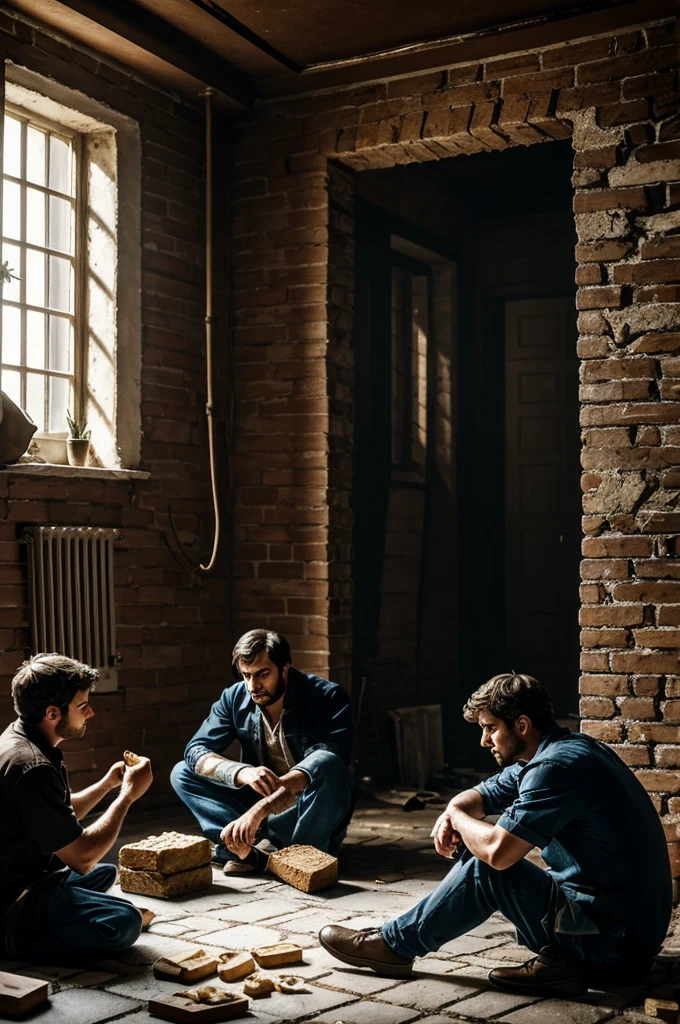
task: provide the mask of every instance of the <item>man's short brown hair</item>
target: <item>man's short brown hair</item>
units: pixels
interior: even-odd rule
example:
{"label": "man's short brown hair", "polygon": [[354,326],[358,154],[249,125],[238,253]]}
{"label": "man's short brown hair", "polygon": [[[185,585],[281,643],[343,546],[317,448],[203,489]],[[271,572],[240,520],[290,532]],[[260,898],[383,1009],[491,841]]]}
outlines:
{"label": "man's short brown hair", "polygon": [[492,677],[470,696],[463,708],[463,714],[466,721],[477,722],[481,713],[485,710],[511,727],[522,714],[528,717],[534,726],[542,732],[546,731],[554,721],[554,713],[549,693],[535,678],[524,674],[504,673]]}
{"label": "man's short brown hair", "polygon": [[38,724],[43,720],[47,708],[51,706],[57,707],[63,715],[67,714],[69,705],[77,692],[87,689],[93,690],[100,673],[83,663],[57,653],[41,653],[33,656],[24,662],[16,673],[12,681],[12,696],[16,713],[28,724]]}
{"label": "man's short brown hair", "polygon": [[263,629],[254,629],[244,634],[237,642],[232,653],[232,665],[236,674],[240,676],[239,663],[250,664],[266,651],[271,661],[281,670],[287,664],[291,663],[291,652],[287,639],[274,631]]}

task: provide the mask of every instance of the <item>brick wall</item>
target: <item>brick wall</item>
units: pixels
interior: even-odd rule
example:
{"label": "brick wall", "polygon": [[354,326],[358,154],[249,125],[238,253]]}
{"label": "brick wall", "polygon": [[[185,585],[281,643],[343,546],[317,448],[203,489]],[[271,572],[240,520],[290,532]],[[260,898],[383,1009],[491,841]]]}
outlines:
{"label": "brick wall", "polygon": [[[224,567],[208,576],[185,571],[186,561],[179,555],[179,566],[168,549],[174,542],[167,512],[171,505],[177,531],[196,562],[211,544],[212,514],[203,409],[205,400],[203,249],[203,112],[154,89],[101,58],[5,13],[0,18],[0,51],[5,58],[102,102],[139,122],[142,147],[142,459],[140,468],[151,472],[148,481],[123,482],[72,478],[34,479],[0,471],[0,714],[2,727],[14,717],[9,696],[9,682],[28,646],[25,558],[18,541],[25,526],[36,524],[91,525],[121,528],[115,556],[120,692],[94,697],[95,716],[84,739],[64,748],[75,788],[91,781],[128,747],[152,756],[156,782],[143,801],[146,806],[168,800],[168,774],[192,731],[221,690],[228,671],[229,631]],[[218,410],[224,413],[224,365],[216,363]],[[224,351],[224,335],[218,333],[216,349]]]}
{"label": "brick wall", "polygon": [[[290,632],[305,664],[324,671],[334,661],[336,640],[322,602],[330,599],[328,584],[319,580],[319,563],[334,550],[326,500],[333,457],[332,430],[323,397],[316,415],[306,418],[310,393],[330,398],[352,357],[349,339],[330,338],[325,328],[338,286],[327,233],[333,204],[334,162],[359,171],[573,137],[580,355],[583,361],[584,496],[583,677],[583,729],[612,743],[636,769],[663,816],[680,811],[680,662],[680,588],[675,537],[680,531],[679,333],[680,265],[680,126],[678,116],[676,23],[669,21],[565,45],[351,89],[272,102],[236,129],[233,148],[236,188],[234,244],[237,376],[242,408],[236,424],[236,464],[241,477],[236,544],[241,557],[234,591],[245,622],[265,599],[276,623]],[[289,481],[313,467],[320,490],[292,493]],[[351,499],[349,477],[335,477],[332,500]],[[680,875],[680,844],[667,817],[674,871]],[[285,467],[287,482],[267,480],[273,467]],[[300,615],[297,603],[312,597],[319,602]],[[313,535],[314,551],[299,546]]]}

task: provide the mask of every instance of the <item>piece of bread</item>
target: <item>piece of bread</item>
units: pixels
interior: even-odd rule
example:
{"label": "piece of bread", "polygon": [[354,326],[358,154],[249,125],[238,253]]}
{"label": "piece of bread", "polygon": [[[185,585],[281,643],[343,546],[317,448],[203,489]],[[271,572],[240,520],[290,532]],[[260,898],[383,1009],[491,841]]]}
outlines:
{"label": "piece of bread", "polygon": [[237,980],[255,971],[255,963],[251,954],[246,951],[226,951],[221,954],[217,968],[218,975],[221,981],[230,982]]}
{"label": "piece of bread", "polygon": [[257,972],[252,974],[245,980],[243,988],[244,994],[251,997],[256,998],[270,997],[275,988],[273,980],[262,974]]}
{"label": "piece of bread", "polygon": [[141,757],[135,753],[129,750],[125,750],[123,755],[123,759],[127,767],[131,767],[137,764],[141,761]]}
{"label": "piece of bread", "polygon": [[251,950],[253,956],[260,967],[275,967],[293,963],[298,963],[302,961],[303,955],[302,947],[296,944],[288,942],[274,944],[260,947]]}
{"label": "piece of bread", "polygon": [[210,863],[202,866],[170,875],[165,875],[159,872],[131,869],[124,866],[120,867],[119,883],[121,891],[162,898],[168,898],[207,888],[212,885],[212,871]]}
{"label": "piece of bread", "polygon": [[218,967],[218,960],[215,954],[207,953],[202,949],[198,949],[191,953],[176,959],[169,957],[162,957],[155,961],[153,968],[154,976],[158,978],[171,979],[187,983],[191,983],[215,973]]}
{"label": "piece of bread", "polygon": [[212,843],[206,838],[201,836],[187,835],[176,832],[165,832],[160,835],[153,835],[138,842],[124,845],[120,850],[119,863],[121,867],[157,872],[167,875],[183,872],[209,863],[212,855]]}
{"label": "piece of bread", "polygon": [[310,893],[336,884],[338,880],[338,862],[336,858],[310,845],[292,845],[271,854],[268,861],[268,869],[276,876],[293,887],[303,892]]}

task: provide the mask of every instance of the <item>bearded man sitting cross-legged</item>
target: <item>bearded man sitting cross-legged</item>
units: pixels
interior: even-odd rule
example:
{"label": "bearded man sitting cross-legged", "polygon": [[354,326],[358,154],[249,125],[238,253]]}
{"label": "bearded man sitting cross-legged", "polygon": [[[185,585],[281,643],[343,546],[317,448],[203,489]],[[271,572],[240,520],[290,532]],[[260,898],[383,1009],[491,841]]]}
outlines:
{"label": "bearded man sitting cross-legged", "polygon": [[[482,746],[489,749],[503,770],[487,781],[454,797],[432,830],[436,851],[447,858],[465,848],[446,878],[428,897],[378,930],[358,931],[334,925],[322,928],[319,938],[324,948],[345,963],[371,968],[379,974],[402,977],[411,973],[414,958],[435,950],[481,924],[498,910],[516,926],[518,941],[538,954],[520,967],[495,968],[488,977],[494,986],[508,991],[547,996],[578,996],[590,983],[627,983],[646,974],[666,934],[671,912],[671,879],[668,853],[660,819],[641,783],[612,749],[588,736],[560,728],[554,720],[549,694],[533,677],[506,673],[491,679],[471,696],[464,708],[465,719],[480,724]],[[543,870],[525,858],[532,847],[539,847],[549,869]],[[495,824],[485,821],[485,815],[501,815]]]}
{"label": "bearded man sitting cross-legged", "polygon": [[[216,843],[216,859],[224,864],[225,874],[261,871],[266,864],[266,854],[255,845],[264,842],[277,849],[292,844],[311,845],[335,855],[339,850],[352,813],[354,789],[349,767],[352,753],[352,714],[349,698],[339,685],[299,671],[292,667],[290,647],[283,636],[264,629],[255,629],[242,636],[233,650],[232,665],[242,680],[225,689],[201,727],[186,746],[184,761],[174,767],[170,780],[176,792],[194,814],[204,834]],[[235,739],[241,744],[241,761],[230,760],[222,754]]]}

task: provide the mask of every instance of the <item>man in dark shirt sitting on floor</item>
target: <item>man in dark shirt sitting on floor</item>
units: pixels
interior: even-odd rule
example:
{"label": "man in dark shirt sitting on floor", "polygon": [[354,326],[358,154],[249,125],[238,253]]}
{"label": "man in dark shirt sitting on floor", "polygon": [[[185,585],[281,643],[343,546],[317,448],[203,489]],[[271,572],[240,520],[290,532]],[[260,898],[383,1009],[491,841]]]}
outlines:
{"label": "man in dark shirt sitting on floor", "polygon": [[[445,858],[463,852],[447,876],[431,894],[406,913],[369,932],[332,925],[321,929],[320,941],[338,960],[392,977],[411,973],[413,960],[472,930],[498,910],[516,926],[518,941],[539,954],[521,966],[493,969],[488,980],[502,990],[543,996],[578,995],[592,983],[628,983],[646,973],[665,936],[671,913],[671,882],[669,858],[661,822],[644,788],[612,749],[584,734],[570,732],[555,723],[548,693],[533,677],[506,673],[492,678],[470,697],[464,709],[465,719],[481,725],[481,745],[490,750],[503,771],[485,782],[454,797],[433,828],[435,848]],[[548,867],[545,871],[525,858],[533,847],[539,848]],[[495,824],[485,821],[485,815],[501,815]]]}
{"label": "man in dark shirt sitting on floor", "polygon": [[[12,693],[18,719],[0,735],[0,908],[6,952],[10,957],[33,958],[93,956],[119,953],[136,942],[144,922],[144,913],[127,901],[106,893],[117,877],[114,864],[97,864],[115,842],[129,807],[147,791],[152,779],[150,762],[144,757],[134,767],[125,768],[123,761],[115,763],[99,782],[78,793],[71,794],[59,744],[65,740],[83,737],[93,712],[88,699],[99,672],[60,654],[38,654],[24,663],[13,678]],[[79,823],[105,795],[120,785],[119,795],[97,821],[85,828]]]}

